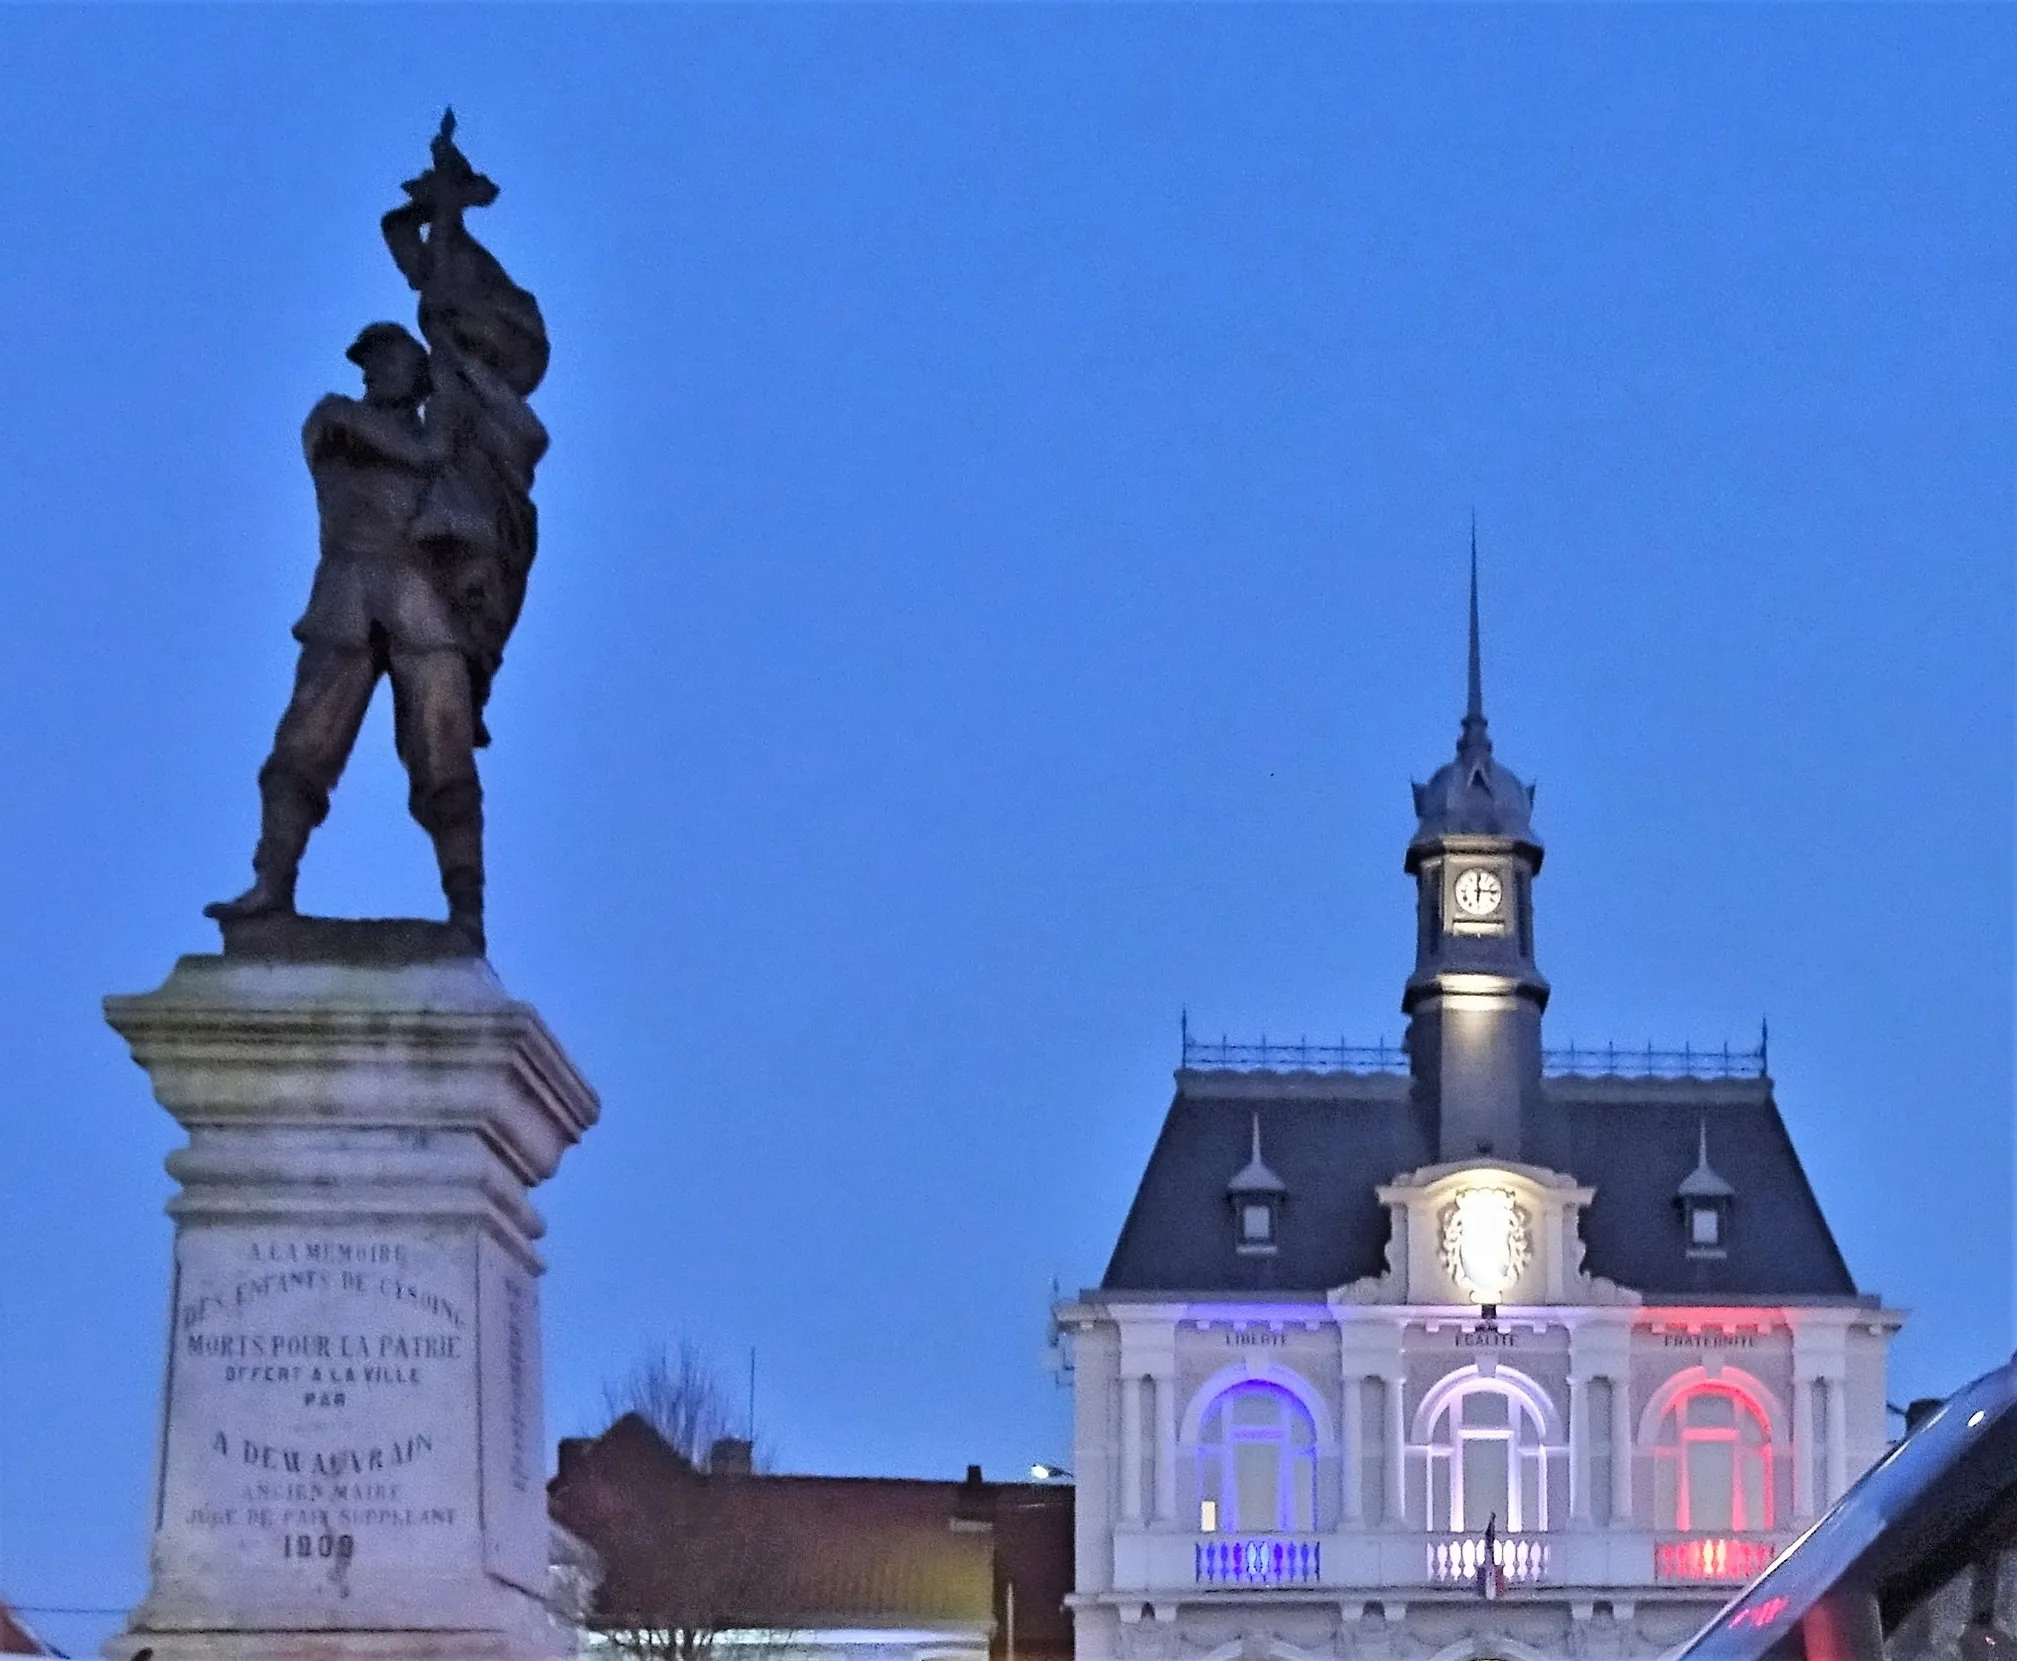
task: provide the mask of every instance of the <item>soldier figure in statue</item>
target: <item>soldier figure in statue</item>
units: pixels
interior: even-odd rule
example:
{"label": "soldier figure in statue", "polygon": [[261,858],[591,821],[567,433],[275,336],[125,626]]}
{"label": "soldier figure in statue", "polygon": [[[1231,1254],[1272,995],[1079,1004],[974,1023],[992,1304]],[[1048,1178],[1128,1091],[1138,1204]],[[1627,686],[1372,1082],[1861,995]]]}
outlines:
{"label": "soldier figure in statue", "polygon": [[473,169],[456,145],[451,111],[432,144],[432,166],[404,186],[409,201],[382,219],[384,240],[419,301],[420,340],[396,323],[371,323],[346,353],[363,370],[363,398],[327,395],[310,412],[302,437],[320,516],[320,556],[307,609],[292,630],[301,647],[294,690],[259,778],[262,817],[251,889],[205,910],[223,923],[293,913],[298,865],[311,832],[323,819],[380,677],[391,676],[397,751],[409,777],[409,810],[433,840],[451,924],[483,949],[482,799],[474,752],[489,741],[482,712],[521,604],[537,541],[531,481],[548,436],[526,402],[548,367],[548,343],[537,303],[464,228],[465,211],[494,202],[498,187]]}

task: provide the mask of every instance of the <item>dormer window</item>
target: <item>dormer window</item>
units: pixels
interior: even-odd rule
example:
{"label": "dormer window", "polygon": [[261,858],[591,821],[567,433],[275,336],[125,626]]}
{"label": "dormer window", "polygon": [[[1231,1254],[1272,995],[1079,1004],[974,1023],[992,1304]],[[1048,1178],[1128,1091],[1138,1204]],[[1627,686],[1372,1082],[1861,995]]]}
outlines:
{"label": "dormer window", "polygon": [[1674,1197],[1684,1224],[1687,1257],[1698,1259],[1719,1259],[1726,1256],[1729,1221],[1736,1191],[1709,1163],[1704,1119],[1699,1132],[1697,1165],[1680,1184]]}
{"label": "dormer window", "polygon": [[1287,1194],[1286,1186],[1262,1158],[1259,1118],[1253,1115],[1250,1161],[1228,1183],[1227,1198],[1233,1213],[1236,1251],[1242,1255],[1271,1255],[1277,1252],[1280,1211]]}

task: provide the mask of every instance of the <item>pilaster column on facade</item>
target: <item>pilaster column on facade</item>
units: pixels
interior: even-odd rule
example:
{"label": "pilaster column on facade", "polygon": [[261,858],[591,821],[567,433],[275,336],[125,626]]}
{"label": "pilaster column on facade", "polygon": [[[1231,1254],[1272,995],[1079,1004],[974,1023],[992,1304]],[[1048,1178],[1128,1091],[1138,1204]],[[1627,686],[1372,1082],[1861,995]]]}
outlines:
{"label": "pilaster column on facade", "polygon": [[1592,1521],[1593,1509],[1590,1488],[1592,1474],[1588,1430],[1589,1380],[1573,1370],[1569,1376],[1569,1464],[1570,1484],[1569,1519],[1571,1526],[1586,1526]]}
{"label": "pilaster column on facade", "polygon": [[1629,1370],[1622,1368],[1609,1375],[1612,1483],[1611,1524],[1614,1528],[1630,1528],[1634,1519],[1634,1441]]}
{"label": "pilaster column on facade", "polygon": [[1112,1588],[1114,1564],[1112,1532],[1116,1494],[1112,1388],[1118,1360],[1117,1330],[1105,1305],[1091,1301],[1058,1305],[1054,1317],[1073,1333],[1071,1469],[1077,1474],[1073,1513],[1074,1595],[1096,1594]]}
{"label": "pilaster column on facade", "polygon": [[1384,1378],[1386,1402],[1386,1433],[1384,1455],[1385,1522],[1390,1526],[1397,1526],[1404,1522],[1406,1515],[1406,1460],[1405,1375],[1397,1370]]}
{"label": "pilaster column on facade", "polygon": [[1119,1381],[1121,1418],[1121,1457],[1122,1461],[1120,1507],[1122,1521],[1137,1525],[1143,1520],[1142,1463],[1143,1451],[1141,1401],[1143,1376],[1124,1365]]}
{"label": "pilaster column on facade", "polygon": [[1176,1473],[1177,1445],[1177,1380],[1173,1362],[1171,1366],[1150,1375],[1154,1392],[1156,1421],[1154,1452],[1154,1518],[1159,1523],[1173,1527],[1177,1520]]}
{"label": "pilaster column on facade", "polygon": [[1386,1402],[1382,1420],[1382,1515],[1387,1524],[1397,1524],[1405,1513],[1405,1382],[1403,1323],[1386,1311],[1332,1302],[1339,1324],[1341,1388],[1340,1461],[1341,1522],[1344,1527],[1364,1527],[1370,1508],[1365,1488],[1365,1380],[1381,1380]]}
{"label": "pilaster column on facade", "polygon": [[1792,1456],[1793,1460],[1793,1504],[1796,1521],[1810,1521],[1816,1514],[1813,1401],[1816,1382],[1810,1377],[1803,1377],[1796,1368],[1793,1390]]}
{"label": "pilaster column on facade", "polygon": [[[1155,1512],[1160,1519],[1174,1520],[1176,1431],[1174,1393],[1176,1379],[1175,1336],[1180,1309],[1170,1306],[1146,1306],[1116,1312],[1120,1338],[1119,1375],[1121,1394],[1121,1452],[1120,1515],[1122,1523],[1137,1526],[1143,1523],[1150,1496],[1143,1491],[1144,1452],[1153,1453]],[[1151,1450],[1144,1443],[1143,1392],[1145,1385],[1156,1390],[1155,1444]]]}
{"label": "pilaster column on facade", "polygon": [[1363,1377],[1349,1372],[1342,1383],[1339,1435],[1340,1487],[1340,1518],[1342,1527],[1361,1528],[1364,1522],[1363,1483]]}
{"label": "pilaster column on facade", "polygon": [[1844,1394],[1847,1479],[1850,1485],[1883,1456],[1890,1446],[1886,1417],[1889,1392],[1885,1383],[1888,1346],[1904,1322],[1901,1313],[1891,1310],[1864,1310],[1850,1326],[1845,1338],[1846,1385]]}
{"label": "pilaster column on facade", "polygon": [[1600,1380],[1608,1383],[1611,1484],[1609,1527],[1623,1529],[1633,1526],[1633,1431],[1630,1395],[1632,1324],[1628,1310],[1585,1313],[1569,1320],[1570,1366],[1571,1523],[1594,1521],[1592,1393],[1590,1385]]}
{"label": "pilaster column on facade", "polygon": [[[1803,1521],[1818,1514],[1847,1488],[1846,1415],[1847,1335],[1855,1312],[1841,1309],[1787,1309],[1784,1313],[1793,1334],[1795,1511]],[[1817,1391],[1825,1391],[1823,1434],[1817,1440],[1814,1416]]]}
{"label": "pilaster column on facade", "polygon": [[1847,1442],[1847,1400],[1846,1377],[1830,1376],[1822,1380],[1826,1403],[1825,1446],[1826,1502],[1831,1505],[1845,1493],[1849,1484]]}

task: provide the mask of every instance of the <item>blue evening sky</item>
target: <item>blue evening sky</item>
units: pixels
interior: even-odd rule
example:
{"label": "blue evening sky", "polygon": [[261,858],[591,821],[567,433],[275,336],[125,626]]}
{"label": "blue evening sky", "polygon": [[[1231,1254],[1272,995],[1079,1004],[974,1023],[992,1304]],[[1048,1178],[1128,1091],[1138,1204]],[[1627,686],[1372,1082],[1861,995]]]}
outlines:
{"label": "blue evening sky", "polygon": [[[362,322],[409,311],[375,226],[451,100],[470,153],[505,189],[479,229],[544,304],[554,339],[541,562],[492,715],[493,960],[602,1089],[606,1117],[547,1190],[550,1429],[594,1429],[601,1383],[660,1337],[694,1335],[736,1373],[759,1351],[759,1428],[791,1469],[948,1475],[1066,1457],[1064,1398],[1040,1368],[1048,1284],[1096,1282],[1167,1101],[1181,1007],[1213,1034],[1395,1038],[1410,944],[1408,784],[1447,757],[1461,706],[1462,548],[1474,504],[1484,546],[1487,698],[1502,758],[1540,784],[1539,940],[1553,1041],[1750,1041],[1768,1013],[1781,1107],[1859,1281],[1909,1311],[1891,1397],[1942,1392],[2011,1349],[2013,457],[2017,457],[2017,12],[2004,9],[514,9],[12,9],[0,14],[0,780],[0,1105],[0,1594],[36,1608],[124,1606],[141,1591],[169,1243],[162,1158],[177,1138],[96,1008],[214,941],[198,907],[244,883],[256,768],[283,697],[315,536],[297,426]],[[438,903],[379,710],[305,869],[305,905],[380,915]],[[40,1624],[81,1650],[113,1622],[58,1614]]]}

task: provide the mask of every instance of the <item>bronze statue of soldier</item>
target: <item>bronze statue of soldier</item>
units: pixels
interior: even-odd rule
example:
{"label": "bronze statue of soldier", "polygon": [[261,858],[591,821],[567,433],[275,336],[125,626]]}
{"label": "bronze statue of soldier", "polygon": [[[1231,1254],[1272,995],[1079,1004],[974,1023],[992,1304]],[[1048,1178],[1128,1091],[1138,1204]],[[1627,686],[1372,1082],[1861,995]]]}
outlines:
{"label": "bronze statue of soldier", "polygon": [[409,201],[383,217],[385,241],[419,300],[420,340],[396,323],[374,323],[361,332],[346,354],[363,371],[363,398],[327,395],[310,412],[302,435],[320,518],[320,556],[307,609],[292,630],[301,647],[294,689],[260,776],[261,822],[251,889],[205,910],[224,924],[293,913],[297,870],[311,832],[322,820],[380,678],[392,679],[396,749],[410,779],[409,809],[433,841],[451,923],[480,951],[483,945],[482,795],[474,752],[489,741],[481,714],[522,600],[537,538],[530,483],[547,435],[525,401],[545,372],[549,348],[536,302],[463,227],[464,210],[493,202],[498,192],[456,149],[452,112],[433,143],[433,166],[405,186]]}

